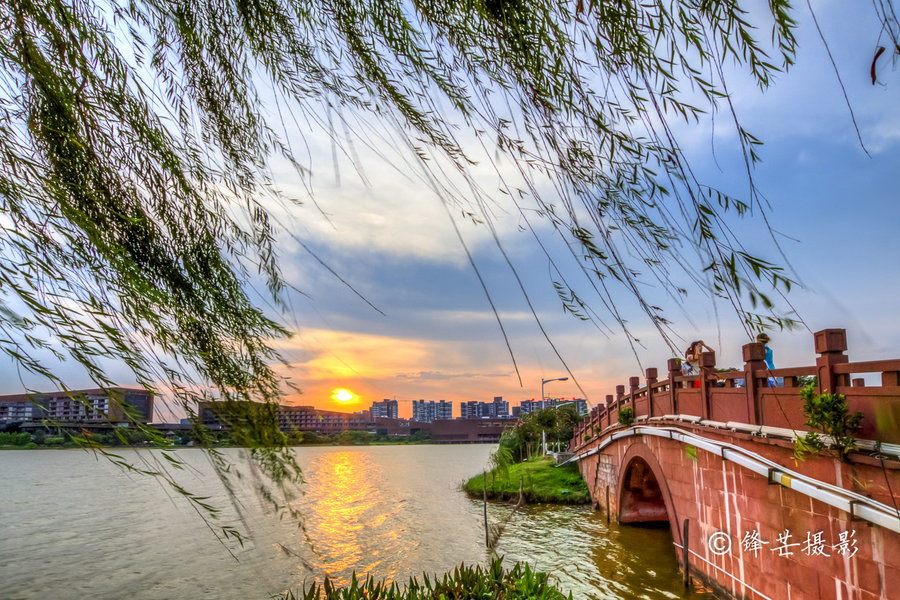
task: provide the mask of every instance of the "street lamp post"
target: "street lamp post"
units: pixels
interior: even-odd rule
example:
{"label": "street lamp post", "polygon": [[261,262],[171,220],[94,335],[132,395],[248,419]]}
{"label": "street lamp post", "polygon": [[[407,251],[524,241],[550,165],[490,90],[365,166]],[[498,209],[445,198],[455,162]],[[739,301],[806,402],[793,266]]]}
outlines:
{"label": "street lamp post", "polygon": [[568,377],[561,377],[563,378],[558,378],[542,379],[542,394],[541,392],[542,400],[542,404],[545,400],[544,395],[544,385],[549,382],[558,381],[564,381],[568,380]]}
{"label": "street lamp post", "polygon": [[[544,385],[549,382],[558,381],[564,381],[568,380],[568,377],[558,378],[542,379],[541,388],[541,396],[542,408],[544,403],[545,398],[544,393]],[[542,431],[543,453],[545,455],[547,454],[546,443],[546,436],[545,431]]]}

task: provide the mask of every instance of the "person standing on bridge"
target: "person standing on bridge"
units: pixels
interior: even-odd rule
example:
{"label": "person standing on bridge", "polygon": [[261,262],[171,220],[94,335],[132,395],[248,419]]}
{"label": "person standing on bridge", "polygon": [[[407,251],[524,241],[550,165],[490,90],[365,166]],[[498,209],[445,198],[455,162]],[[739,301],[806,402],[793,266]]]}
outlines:
{"label": "person standing on bridge", "polygon": [[[765,363],[770,371],[775,369],[772,350],[768,345],[770,339],[767,333],[761,333],[757,335],[756,341],[763,344],[765,349]],[[770,375],[768,378],[768,384],[771,388],[780,385],[776,378]]]}
{"label": "person standing on bridge", "polygon": [[[712,352],[714,350],[707,345],[701,340],[698,340],[691,343],[685,353],[685,361],[687,368],[682,371],[684,375],[692,375],[700,373],[700,361],[701,355],[704,350]],[[700,387],[700,381],[694,381],[693,387]]]}

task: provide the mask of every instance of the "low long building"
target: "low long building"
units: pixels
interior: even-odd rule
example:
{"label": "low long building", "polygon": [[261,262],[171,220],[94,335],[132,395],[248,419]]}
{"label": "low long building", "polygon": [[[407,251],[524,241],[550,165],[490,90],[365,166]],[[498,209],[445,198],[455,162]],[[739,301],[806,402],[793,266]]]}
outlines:
{"label": "low long building", "polygon": [[473,419],[441,420],[430,423],[431,442],[443,444],[497,443],[505,429],[513,427],[515,423],[509,419],[501,418],[477,418]]}
{"label": "low long building", "polygon": [[295,428],[301,431],[315,431],[321,433],[339,433],[346,430],[357,431],[365,431],[369,429],[370,420],[363,415],[354,413],[346,413],[317,409],[311,406],[294,406],[280,405],[276,412],[281,430],[289,430]]}
{"label": "low long building", "polygon": [[77,390],[0,396],[0,424],[20,423],[24,426],[39,424],[46,420],[59,425],[81,425],[122,424],[134,421],[145,423],[152,421],[154,393],[141,388],[116,388]]}
{"label": "low long building", "polygon": [[[272,409],[280,429],[287,431],[295,430],[322,433],[338,433],[349,430],[358,431],[368,431],[371,420],[365,414],[347,413],[319,409],[309,406],[276,405]],[[237,408],[252,408],[260,411],[268,406],[262,403],[238,401],[234,402],[204,401],[198,403],[198,415],[201,423],[208,426],[220,425],[227,426],[229,418],[233,418],[239,412]]]}

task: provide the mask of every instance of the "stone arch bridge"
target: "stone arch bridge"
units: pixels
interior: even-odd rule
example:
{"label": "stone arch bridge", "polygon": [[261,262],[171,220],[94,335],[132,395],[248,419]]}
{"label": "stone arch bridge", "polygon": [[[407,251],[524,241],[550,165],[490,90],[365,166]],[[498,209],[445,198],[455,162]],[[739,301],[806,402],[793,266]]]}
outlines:
{"label": "stone arch bridge", "polygon": [[[593,504],[621,523],[669,525],[684,573],[723,596],[756,600],[848,600],[900,599],[900,360],[851,363],[846,353],[846,331],[835,329],[815,333],[815,366],[766,370],[762,343],[743,346],[744,369],[716,373],[714,352],[704,353],[699,375],[681,376],[676,358],[669,361],[667,378],[659,380],[656,369],[648,369],[643,387],[636,376],[598,407],[577,427],[570,448],[591,491]],[[817,375],[820,390],[832,390],[846,396],[850,410],[864,414],[858,448],[843,462],[831,450],[799,461],[794,458],[793,441],[806,428],[797,381],[803,375]],[[631,407],[636,417],[631,425],[618,424],[619,409]],[[863,373],[880,373],[881,386],[864,386]]]}

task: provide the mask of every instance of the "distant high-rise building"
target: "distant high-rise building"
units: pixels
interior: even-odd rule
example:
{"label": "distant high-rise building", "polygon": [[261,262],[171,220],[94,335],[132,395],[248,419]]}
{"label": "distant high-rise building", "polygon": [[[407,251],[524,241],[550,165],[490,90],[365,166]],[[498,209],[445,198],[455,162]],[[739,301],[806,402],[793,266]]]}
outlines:
{"label": "distant high-rise building", "polygon": [[412,418],[414,421],[425,422],[429,422],[431,421],[428,417],[426,404],[424,399],[420,399],[412,402]]}
{"label": "distant high-rise building", "polygon": [[436,407],[436,411],[435,420],[448,420],[453,418],[452,409],[452,401],[446,401],[442,399],[437,403]]}
{"label": "distant high-rise building", "polygon": [[471,401],[461,403],[460,419],[499,418],[510,418],[509,403],[503,400],[501,396],[496,396],[492,402]]}
{"label": "distant high-rise building", "polygon": [[503,400],[502,396],[495,396],[492,403],[491,416],[498,418],[507,418],[510,416],[509,409],[509,403]]}
{"label": "distant high-rise building", "polygon": [[373,402],[370,410],[372,418],[385,418],[398,419],[398,401],[394,399],[384,399],[383,401],[377,402]]}
{"label": "distant high-rise building", "polygon": [[537,409],[534,409],[533,406],[536,402],[533,400],[524,400],[520,402],[519,411],[522,416],[526,415]]}
{"label": "distant high-rise building", "polygon": [[525,400],[520,403],[520,414],[524,415],[551,407],[553,405],[551,400],[545,400],[541,401],[535,400]]}
{"label": "distant high-rise building", "polygon": [[570,405],[574,404],[579,415],[585,415],[588,411],[587,402],[585,399],[572,397],[571,399],[563,398],[559,398],[547,399],[545,402],[545,407],[552,407],[554,408],[565,405]]}
{"label": "distant high-rise building", "polygon": [[578,398],[567,399],[565,398],[559,398],[549,399],[549,398],[542,401],[532,400],[525,400],[520,403],[519,415],[523,415],[541,410],[547,408],[555,408],[564,405],[575,404],[579,415],[585,415],[588,411],[586,399]]}
{"label": "distant high-rise building", "polygon": [[470,419],[481,418],[483,415],[483,403],[478,401],[469,401],[467,402],[461,402],[460,407],[460,419]]}
{"label": "distant high-rise building", "polygon": [[423,398],[413,402],[413,420],[421,422],[431,422],[437,420],[441,420],[452,419],[452,401],[439,400],[439,402],[431,401],[426,402]]}

